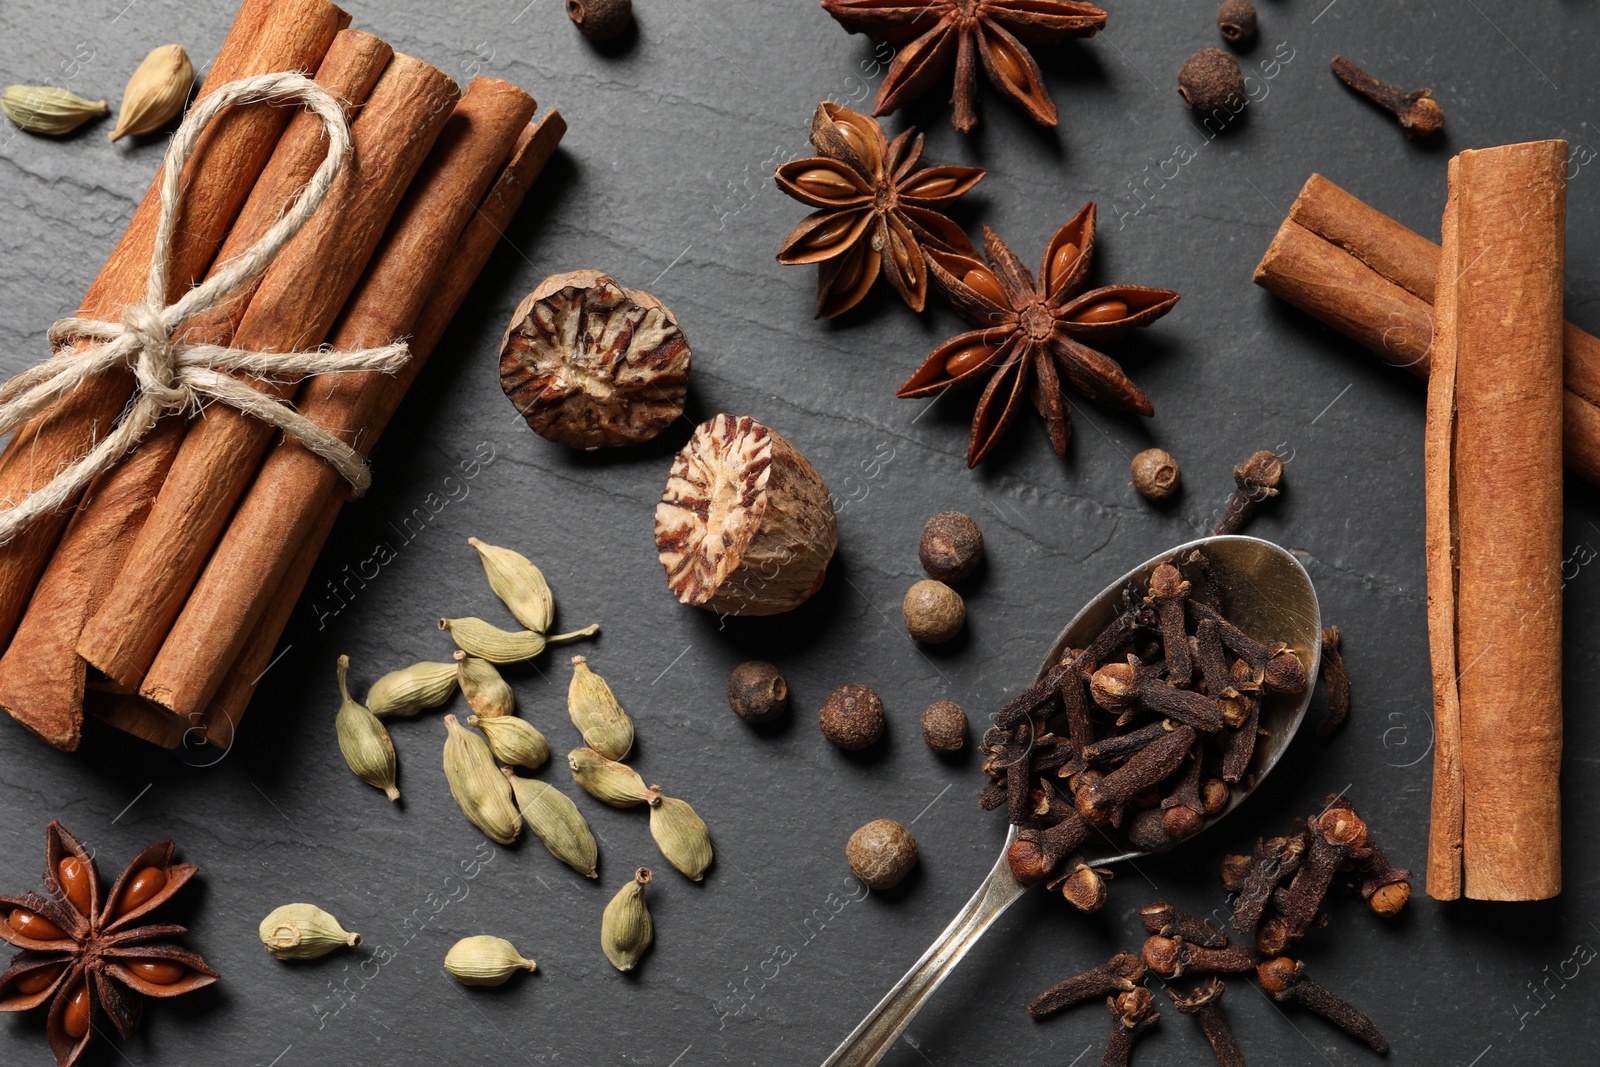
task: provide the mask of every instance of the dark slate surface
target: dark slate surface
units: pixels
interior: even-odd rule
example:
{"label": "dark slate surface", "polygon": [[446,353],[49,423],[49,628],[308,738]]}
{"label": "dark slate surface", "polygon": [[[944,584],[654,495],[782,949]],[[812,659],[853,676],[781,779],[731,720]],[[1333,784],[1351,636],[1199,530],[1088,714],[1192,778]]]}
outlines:
{"label": "dark slate surface", "polygon": [[[1041,894],[1024,900],[983,941],[885,1063],[1096,1063],[1109,1021],[1094,1005],[1038,1026],[1022,1004],[1055,981],[1140,941],[1134,908],[1160,895],[1198,911],[1223,905],[1214,862],[1347,787],[1395,858],[1420,869],[1425,855],[1431,728],[1425,625],[1420,387],[1251,286],[1250,271],[1305,177],[1318,169],[1413,227],[1436,233],[1451,151],[1539,137],[1572,140],[1568,316],[1600,330],[1600,217],[1594,5],[1473,0],[1265,2],[1246,119],[1214,142],[1199,131],[1172,90],[1181,59],[1217,39],[1210,0],[1123,0],[1101,38],[1068,46],[1047,62],[1063,125],[1046,132],[986,95],[980,131],[963,140],[933,103],[891,121],[927,129],[930,160],[983,163],[990,175],[957,216],[994,225],[1028,260],[1086,198],[1102,205],[1099,280],[1167,286],[1184,294],[1174,314],[1118,350],[1159,411],[1147,424],[1075,405],[1071,454],[1058,461],[1030,413],[985,470],[963,468],[969,397],[928,404],[893,400],[893,388],[960,323],[942,306],[919,318],[885,295],[836,324],[812,322],[813,272],[774,264],[776,245],[804,211],[771,188],[773,164],[801,154],[815,102],[875,91],[870,44],[840,31],[812,2],[641,0],[638,38],[606,54],[580,40],[555,0],[355,3],[356,23],[464,79],[479,71],[514,80],[566,114],[572,132],[376,457],[377,489],[344,516],[233,751],[175,757],[97,730],[77,758],[54,754],[17,728],[0,729],[0,885],[36,887],[44,822],[56,816],[94,846],[108,872],[148,842],[171,835],[204,874],[178,907],[224,983],[154,1011],[139,1039],[94,1053],[94,1064],[817,1064],[920,953],[989,869],[1003,827],[976,807],[976,759],[938,760],[916,736],[921,707],[947,697],[982,715],[1027,681],[1061,622],[1117,573],[1206,527],[1242,457],[1263,446],[1289,455],[1289,493],[1253,530],[1299,551],[1346,640],[1357,705],[1347,730],[1328,746],[1308,737],[1230,824],[1170,857],[1120,869],[1106,910],[1088,918]],[[681,318],[696,352],[692,415],[750,413],[804,449],[840,498],[841,550],[824,593],[788,618],[720,624],[667,596],[651,542],[651,509],[687,423],[655,447],[590,457],[545,442],[519,424],[495,383],[495,347],[513,305],[547,272],[595,266],[659,295]],[[719,861],[702,887],[660,865],[642,816],[579,801],[603,841],[601,885],[588,884],[535,846],[493,849],[459,815],[442,781],[438,716],[396,726],[405,803],[391,807],[345,771],[331,737],[334,656],[350,653],[358,686],[395,666],[449,652],[433,621],[442,614],[499,614],[466,537],[518,546],[547,568],[566,624],[605,623],[603,638],[582,647],[637,719],[639,771],[694,803],[713,829]],[[1600,612],[1600,519],[1592,487],[1568,487],[1566,838],[1566,894],[1546,904],[1444,906],[1422,899],[1392,924],[1341,898],[1303,953],[1323,981],[1370,1011],[1405,1064],[1573,1064],[1600,1049],[1590,945],[1600,943],[1593,715]],[[0,152],[0,358],[9,373],[44,356],[44,330],[80,298],[156,168],[163,141],[108,146],[103,124],[62,143],[6,132]],[[113,98],[147,48],[178,40],[206,63],[234,14],[222,0],[34,0],[0,7],[0,75]],[[991,562],[968,587],[971,631],[948,651],[913,648],[896,623],[923,519],[945,507],[968,511],[985,525]],[[1279,1009],[1241,981],[1227,1005],[1251,1063],[1362,1063],[1372,1055],[1313,1017]],[[1435,86],[1450,118],[1441,144],[1419,147],[1337,84],[1325,67],[1340,52],[1400,82]],[[270,960],[255,941],[258,918],[291,899],[321,902],[367,936],[365,950],[295,967]],[[602,904],[639,862],[663,868],[651,897],[660,940],[635,977],[614,973],[597,949]],[[877,816],[910,824],[924,860],[906,889],[862,898],[842,859],[848,832]],[[890,742],[875,759],[841,757],[811,725],[826,691],[846,681],[876,685],[890,709]],[[465,993],[439,966],[454,939],[478,931],[507,935],[540,961],[540,973],[499,991]],[[750,655],[778,660],[793,683],[794,722],[760,735],[733,718],[722,697],[727,670]],[[562,752],[577,740],[563,713],[566,650],[513,674],[523,709]],[[1187,487],[1175,509],[1154,511],[1128,488],[1127,457],[1155,443],[1182,459]],[[432,493],[448,501],[343,608],[319,591],[367,558]],[[1144,1065],[1206,1062],[1191,1023],[1165,1007],[1166,1020],[1137,1056]],[[0,1062],[48,1063],[38,1017],[0,1025]],[[1194,156],[1164,183],[1149,177],[1178,152]]]}

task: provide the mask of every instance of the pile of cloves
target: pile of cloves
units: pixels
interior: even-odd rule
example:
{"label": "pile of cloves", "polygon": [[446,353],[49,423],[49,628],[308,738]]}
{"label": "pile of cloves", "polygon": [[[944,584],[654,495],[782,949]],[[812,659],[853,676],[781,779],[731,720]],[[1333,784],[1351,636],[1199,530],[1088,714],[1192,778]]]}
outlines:
{"label": "pile of cloves", "polygon": [[[1308,976],[1304,963],[1290,955],[1307,930],[1327,924],[1322,905],[1334,882],[1347,881],[1375,913],[1391,917],[1410,897],[1409,872],[1392,865],[1344,794],[1329,795],[1321,813],[1295,826],[1289,835],[1258,841],[1252,856],[1230,855],[1222,863],[1223,886],[1234,893],[1230,929],[1246,940],[1234,945],[1222,926],[1161,901],[1140,908],[1139,916],[1149,935],[1140,955],[1120,952],[1102,965],[1068,979],[1039,995],[1027,1008],[1033,1019],[1044,1019],[1064,1009],[1104,997],[1115,1020],[1104,1063],[1126,1064],[1135,1037],[1159,1018],[1142,983],[1148,972],[1161,980],[1167,996],[1181,1013],[1193,1016],[1222,1067],[1241,1067],[1245,1063],[1220,1006],[1226,985],[1218,975],[1254,973],[1263,992],[1280,1004],[1292,1003],[1321,1016],[1383,1055],[1390,1046],[1371,1019]],[[1191,977],[1205,977],[1201,985],[1186,994],[1171,983]]]}
{"label": "pile of cloves", "polygon": [[1104,874],[1072,856],[1093,834],[1118,832],[1135,848],[1158,851],[1194,834],[1229,805],[1233,785],[1248,781],[1259,732],[1262,699],[1276,693],[1296,695],[1309,683],[1303,661],[1284,642],[1258,643],[1226,619],[1209,561],[1196,549],[1180,560],[1189,577],[1171,562],[1157,565],[1142,596],[1133,588],[1125,593],[1124,611],[1083,650],[1069,650],[1057,667],[998,711],[980,746],[990,779],[979,800],[987,810],[1006,804],[1011,823],[1023,827],[1009,853],[1012,872],[1023,883],[1047,882],[1078,907],[1092,912],[1105,901]]}

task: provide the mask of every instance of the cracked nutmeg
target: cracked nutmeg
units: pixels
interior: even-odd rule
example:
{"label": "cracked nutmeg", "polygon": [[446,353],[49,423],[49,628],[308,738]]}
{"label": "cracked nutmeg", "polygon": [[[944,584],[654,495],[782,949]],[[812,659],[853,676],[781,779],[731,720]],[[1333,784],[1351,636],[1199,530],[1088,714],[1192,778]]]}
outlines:
{"label": "cracked nutmeg", "polygon": [[784,241],[776,258],[784,265],[819,265],[817,317],[835,317],[858,305],[882,274],[913,311],[924,310],[927,289],[926,248],[976,254],[962,229],[942,213],[942,209],[971,190],[986,175],[982,168],[954,166],[918,168],[925,138],[912,127],[889,142],[879,124],[870,117],[826,101],[816,108],[810,138],[819,156],[792,161],[777,169],[775,181],[784,193],[816,210],[800,222]]}
{"label": "cracked nutmeg", "polygon": [[977,73],[980,64],[991,83],[1041,125],[1055,126],[1058,112],[1028,46],[1056,46],[1071,38],[1091,37],[1106,26],[1107,12],[1089,3],[1072,0],[922,0],[916,3],[897,3],[884,0],[823,0],[822,5],[846,30],[899,46],[874,103],[876,115],[889,114],[932,90],[953,70],[953,124],[959,132],[969,132],[976,124]]}
{"label": "cracked nutmeg", "polygon": [[967,466],[976,466],[1003,436],[1028,397],[1045,418],[1056,454],[1064,456],[1071,429],[1062,396],[1062,381],[1097,402],[1118,410],[1152,416],[1153,404],[1112,359],[1088,346],[1120,337],[1165,315],[1178,302],[1179,294],[1163,289],[1118,285],[1083,291],[1094,249],[1095,205],[1092,201],[1054,235],[1046,248],[1037,280],[991,228],[985,227],[986,264],[974,257],[929,250],[929,270],[959,314],[980,329],[960,335],[938,347],[895,395],[904,398],[924,398],[952,386],[964,387],[986,383],[973,418]]}
{"label": "cracked nutmeg", "polygon": [[692,356],[683,332],[669,310],[648,293],[621,287],[612,277],[594,270],[580,270],[547,277],[517,308],[501,345],[500,377],[503,390],[533,430],[551,441],[586,450],[640,443],[655,438],[683,413]]}
{"label": "cracked nutmeg", "polygon": [[24,1011],[49,1003],[46,1035],[59,1067],[77,1063],[97,1032],[103,1035],[108,1022],[124,1040],[131,1040],[139,1019],[143,997],[173,997],[208,986],[219,979],[199,955],[171,940],[186,931],[179,925],[143,923],[144,918],[174,896],[198,871],[196,866],[172,863],[174,844],[170,839],[151,846],[135,856],[106,893],[88,851],[58,823],[50,822],[46,834],[46,895],[0,896],[0,938],[22,950],[0,978],[0,1011]]}
{"label": "cracked nutmeg", "polygon": [[674,461],[665,491],[655,511],[655,539],[669,587],[681,602],[728,615],[772,615],[796,608],[820,589],[839,540],[831,495],[819,474],[789,441],[752,418],[721,414],[698,427]]}

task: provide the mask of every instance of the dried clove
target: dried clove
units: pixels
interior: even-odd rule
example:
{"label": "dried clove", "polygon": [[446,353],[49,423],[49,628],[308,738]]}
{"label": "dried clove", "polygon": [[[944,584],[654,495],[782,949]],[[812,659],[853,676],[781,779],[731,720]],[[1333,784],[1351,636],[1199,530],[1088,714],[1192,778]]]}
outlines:
{"label": "dried clove", "polygon": [[1350,688],[1348,676],[1340,650],[1340,632],[1336,625],[1322,630],[1320,675],[1325,687],[1327,702],[1324,717],[1317,727],[1318,738],[1327,739],[1341,727],[1348,716],[1350,701]]}
{"label": "dried clove", "polygon": [[1310,823],[1311,839],[1304,862],[1296,873],[1281,911],[1293,936],[1299,936],[1311,924],[1339,867],[1366,843],[1367,830],[1364,821],[1350,808],[1331,807]]}
{"label": "dried clove", "polygon": [[1116,955],[1102,965],[1063,981],[1036,997],[1026,1010],[1035,1019],[1044,1019],[1064,1009],[1106,996],[1133,991],[1145,975],[1146,966],[1138,956],[1124,952]]}
{"label": "dried clove", "polygon": [[1138,912],[1141,921],[1148,932],[1168,938],[1179,937],[1190,943],[1206,948],[1223,948],[1229,945],[1227,934],[1220,926],[1208,920],[1173,906],[1163,899],[1143,907]]}
{"label": "dried clove", "polygon": [[1282,459],[1270,451],[1258,451],[1249,457],[1244,464],[1233,469],[1236,489],[1225,508],[1222,516],[1213,532],[1214,535],[1228,535],[1241,533],[1261,503],[1278,495],[1284,468]]}
{"label": "dried clove", "polygon": [[1220,874],[1224,889],[1231,894],[1241,890],[1248,879],[1251,867],[1251,857],[1240,854],[1225,854],[1220,864]]}
{"label": "dried clove", "polygon": [[1190,614],[1198,622],[1209,619],[1216,623],[1219,636],[1225,646],[1246,662],[1254,673],[1260,676],[1258,681],[1271,691],[1288,694],[1297,694],[1303,691],[1307,681],[1304,666],[1297,655],[1283,642],[1264,644],[1249,637],[1226,619],[1216,610],[1191,599],[1188,603]]}
{"label": "dried clove", "polygon": [[1159,805],[1163,813],[1163,826],[1167,834],[1174,839],[1184,839],[1199,831],[1203,822],[1205,804],[1200,795],[1201,756],[1196,750],[1191,757],[1186,772],[1179,780],[1173,791],[1161,800]]}
{"label": "dried clove", "polygon": [[1407,93],[1378,80],[1341,56],[1336,56],[1331,62],[1331,67],[1336,76],[1347,86],[1395,116],[1408,140],[1418,136],[1425,137],[1432,135],[1443,127],[1445,120],[1443,109],[1432,96],[1432,90],[1427,88]]}
{"label": "dried clove", "polygon": [[1160,622],[1168,682],[1176,686],[1188,686],[1192,676],[1192,665],[1185,628],[1185,614],[1183,605],[1191,589],[1190,583],[1183,579],[1177,568],[1168,563],[1162,563],[1156,567],[1150,578],[1148,594],[1144,600],[1152,606]]}
{"label": "dried clove", "polygon": [[1014,877],[1023,884],[1030,885],[1046,881],[1062,860],[1080,847],[1091,836],[1092,828],[1079,814],[1074,813],[1054,825],[1043,829],[1031,828],[1021,831],[1008,850],[1008,861]]}
{"label": "dried clove", "polygon": [[1152,742],[1170,732],[1174,728],[1170,721],[1161,720],[1128,733],[1113,735],[1083,747],[1082,757],[1089,763],[1107,763],[1136,753]]}
{"label": "dried clove", "polygon": [[1257,684],[1244,660],[1236,660],[1230,676],[1232,683],[1229,690],[1236,695],[1224,701],[1226,723],[1230,718],[1237,719],[1233,731],[1224,738],[1221,778],[1226,783],[1236,783],[1243,780],[1253,756],[1259,730],[1260,702]]}
{"label": "dried clove", "polygon": [[1154,1008],[1153,996],[1148,989],[1141,986],[1106,1000],[1113,1017],[1113,1029],[1102,1059],[1102,1067],[1127,1067],[1131,1060],[1132,1049],[1138,1037],[1160,1019]]}
{"label": "dried clove", "polygon": [[1197,624],[1194,641],[1193,658],[1200,668],[1208,696],[1226,702],[1231,695],[1236,695],[1217,623],[1213,619],[1205,618]]}
{"label": "dried clove", "polygon": [[1294,1002],[1323,1017],[1370,1046],[1376,1053],[1385,1054],[1389,1051],[1388,1043],[1371,1019],[1306,975],[1303,963],[1284,957],[1278,957],[1261,963],[1257,969],[1257,978],[1263,990],[1279,1003]]}
{"label": "dried clove", "polygon": [[1235,932],[1247,936],[1253,931],[1271,900],[1272,894],[1282,880],[1298,871],[1307,846],[1305,834],[1258,840],[1246,875],[1234,905],[1232,927]]}
{"label": "dried clove", "polygon": [[1234,973],[1252,970],[1260,960],[1252,945],[1237,945],[1220,948],[1206,948],[1186,941],[1180,937],[1153,935],[1144,943],[1142,955],[1147,967],[1161,977],[1169,979],[1190,974]]}
{"label": "dried clove", "polygon": [[1214,733],[1223,729],[1224,710],[1220,702],[1190,690],[1180,689],[1160,677],[1155,670],[1130,654],[1126,663],[1106,665],[1095,672],[1091,680],[1091,692],[1097,704],[1109,711],[1125,712],[1135,704],[1204,732]]}
{"label": "dried clove", "polygon": [[1175,771],[1195,742],[1197,735],[1193,729],[1185,726],[1174,730],[1147,746],[1115,771],[1098,780],[1082,783],[1075,797],[1078,813],[1091,825],[1120,825],[1125,807],[1130,799],[1140,791],[1163,780]]}
{"label": "dried clove", "polygon": [[[1393,864],[1368,831],[1365,845],[1355,851],[1354,860],[1359,877],[1358,891],[1374,913],[1387,917],[1398,913],[1408,901],[1411,893],[1410,872]],[[1339,808],[1353,812],[1353,807],[1345,794],[1333,794],[1324,799],[1327,809]]]}
{"label": "dried clove", "polygon": [[1165,991],[1180,1012],[1195,1019],[1211,1047],[1220,1067],[1244,1067],[1244,1060],[1221,1008],[1221,1001],[1225,988],[1221,979],[1214,976],[1186,997],[1169,987]]}

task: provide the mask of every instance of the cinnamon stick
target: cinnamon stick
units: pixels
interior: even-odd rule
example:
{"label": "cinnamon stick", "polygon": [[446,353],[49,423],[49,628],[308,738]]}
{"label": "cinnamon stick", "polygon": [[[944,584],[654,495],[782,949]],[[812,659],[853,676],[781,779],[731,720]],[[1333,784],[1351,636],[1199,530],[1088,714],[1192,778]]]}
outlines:
{"label": "cinnamon stick", "polygon": [[[96,481],[73,517],[38,584],[8,650],[0,660],[0,707],[55,747],[72,751],[80,742],[86,669],[75,648],[89,614],[107,596],[185,438],[185,422],[174,418],[162,422],[129,458]],[[282,214],[284,204],[309,180],[327,153],[322,124],[316,116],[303,111],[290,123],[216,257],[213,271],[257,242]],[[344,30],[335,38],[317,73],[317,81],[346,103],[346,118],[367,98],[394,52],[384,41],[359,31]],[[207,314],[192,319],[183,339],[228,346],[248,305],[247,292]]]}
{"label": "cinnamon stick", "polygon": [[[1440,247],[1373,208],[1316,173],[1307,182],[1254,274],[1257,284],[1418,377],[1427,377],[1433,330],[1433,302]],[[1570,471],[1600,485],[1600,339],[1567,322],[1564,334],[1565,463]]]}
{"label": "cinnamon stick", "polygon": [[[567,127],[561,115],[552,110],[524,132],[510,161],[482,203],[448,259],[439,281],[418,319],[411,342],[414,361],[425,357],[435,349],[532,185],[556,149]],[[274,590],[243,649],[208,706],[204,716],[206,740],[227,748],[262,675],[277,654],[276,647],[340,511],[340,500],[336,497],[325,500],[317,523],[281,584]],[[377,407],[370,430],[374,441],[382,434],[405,392],[403,382],[392,380]],[[164,712],[169,721],[182,721]]]}
{"label": "cinnamon stick", "polygon": [[[184,172],[185,193],[181,215],[173,235],[168,300],[175,299],[208,270],[220,245],[293,114],[283,107],[232,108],[210,125]],[[349,15],[326,0],[245,0],[199,94],[203,97],[229,81],[260,74],[317,67],[338,31],[348,25]],[[132,375],[118,371],[98,377],[17,431],[0,459],[0,501],[20,501],[89,449],[121,413],[132,391]],[[154,238],[160,215],[158,175],[136,209],[129,226],[85,296],[80,314],[115,321],[127,304],[144,298]],[[42,519],[0,549],[0,643],[9,642],[71,512],[65,510]]]}
{"label": "cinnamon stick", "polygon": [[[315,346],[326,336],[377,245],[392,214],[440,132],[459,93],[454,81],[430,65],[406,55],[395,55],[351,128],[353,159],[336,180],[320,208],[266,272],[237,329],[234,345],[245,349],[286,351]],[[108,595],[86,625],[78,645],[79,654],[121,688],[135,691],[256,469],[273,432],[268,424],[219,406],[193,422],[144,525]],[[251,382],[264,392],[286,399],[294,386],[275,382]]]}
{"label": "cinnamon stick", "polygon": [[1427,498],[1430,628],[1438,737],[1445,754],[1436,765],[1427,891],[1435,897],[1504,900],[1544,899],[1560,893],[1561,616],[1562,510],[1561,443],[1566,141],[1542,141],[1463,153],[1451,161],[1437,287],[1436,334],[1429,391]]}
{"label": "cinnamon stick", "polygon": [[[271,450],[145,677],[140,695],[183,716],[203,710],[237,656],[266,603],[259,591],[277,587],[332,497],[342,504],[350,487],[327,463],[294,440],[284,439]],[[470,84],[349,303],[330,342],[336,350],[375,347],[410,334],[448,256],[536,110],[534,100],[519,88],[497,79],[479,78]],[[328,375],[305,382],[297,402],[299,412],[333,431],[365,454],[374,440],[367,429],[390,378],[376,373]],[[423,360],[414,355],[404,371],[408,384],[420,370]]]}

